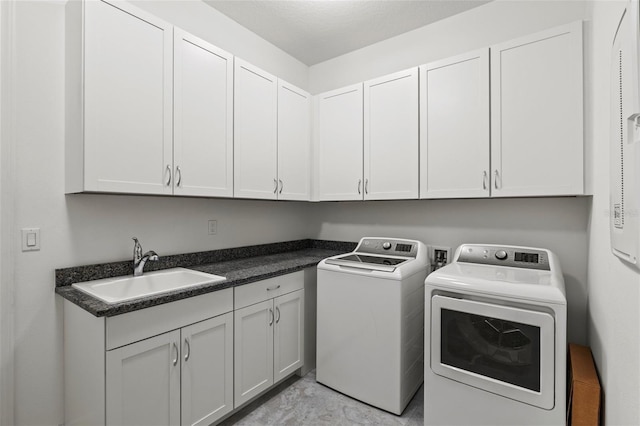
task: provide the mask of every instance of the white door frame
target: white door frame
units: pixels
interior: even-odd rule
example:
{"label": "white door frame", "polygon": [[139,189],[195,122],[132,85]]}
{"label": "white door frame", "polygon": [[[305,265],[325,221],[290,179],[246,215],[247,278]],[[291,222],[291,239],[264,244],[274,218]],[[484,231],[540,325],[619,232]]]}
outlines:
{"label": "white door frame", "polygon": [[0,158],[0,304],[0,424],[14,424],[14,278],[14,187],[13,183],[14,155],[14,104],[13,93],[15,52],[14,45],[15,0],[0,1]]}

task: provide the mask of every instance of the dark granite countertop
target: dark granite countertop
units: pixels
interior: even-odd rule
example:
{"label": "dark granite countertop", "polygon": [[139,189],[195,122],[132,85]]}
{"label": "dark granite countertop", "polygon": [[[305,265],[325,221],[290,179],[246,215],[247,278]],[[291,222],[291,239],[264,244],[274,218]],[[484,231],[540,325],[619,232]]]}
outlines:
{"label": "dark granite countertop", "polygon": [[315,266],[324,258],[351,251],[355,248],[355,243],[311,240],[301,240],[290,242],[278,243],[181,255],[167,256],[150,271],[178,267],[183,267],[226,277],[226,281],[189,288],[115,304],[107,304],[72,287],[73,283],[126,275],[131,272],[131,262],[127,261],[60,269],[56,270],[56,293],[97,317],[109,317],[170,302],[270,278],[294,272]]}

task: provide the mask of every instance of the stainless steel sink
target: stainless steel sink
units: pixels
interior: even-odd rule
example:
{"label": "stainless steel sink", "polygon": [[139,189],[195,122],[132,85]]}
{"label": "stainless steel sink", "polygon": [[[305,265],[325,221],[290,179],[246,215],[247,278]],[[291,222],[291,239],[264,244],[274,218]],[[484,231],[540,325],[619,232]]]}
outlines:
{"label": "stainless steel sink", "polygon": [[113,304],[187,288],[224,281],[225,277],[182,268],[175,268],[154,272],[149,272],[137,277],[130,276],[104,279],[73,284],[72,286],[77,289],[109,304]]}

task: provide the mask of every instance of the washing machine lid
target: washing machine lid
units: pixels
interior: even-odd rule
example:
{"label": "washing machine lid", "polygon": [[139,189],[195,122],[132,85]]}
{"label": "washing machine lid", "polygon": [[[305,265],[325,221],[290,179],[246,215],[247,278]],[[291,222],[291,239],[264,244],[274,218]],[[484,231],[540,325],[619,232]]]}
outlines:
{"label": "washing machine lid", "polygon": [[399,279],[429,269],[429,263],[426,245],[420,241],[399,238],[379,237],[363,237],[353,252],[334,256],[323,260],[318,264],[318,268],[343,272],[369,274],[380,278]]}
{"label": "washing machine lid", "polygon": [[554,271],[549,271],[468,263],[460,262],[454,262],[432,273],[426,278],[425,283],[441,289],[459,293],[468,293],[513,299],[521,299],[525,301],[534,301],[557,304],[566,305],[566,299],[564,287],[564,281],[561,275]]}
{"label": "washing machine lid", "polygon": [[374,271],[394,272],[397,266],[409,261],[414,258],[378,256],[359,253],[350,253],[348,254],[342,255],[327,259],[325,263],[334,265],[352,267]]}

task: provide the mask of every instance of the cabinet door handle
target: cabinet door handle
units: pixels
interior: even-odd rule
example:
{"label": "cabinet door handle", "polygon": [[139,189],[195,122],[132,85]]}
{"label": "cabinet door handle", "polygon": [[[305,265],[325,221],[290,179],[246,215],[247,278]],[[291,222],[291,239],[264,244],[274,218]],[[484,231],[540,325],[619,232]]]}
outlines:
{"label": "cabinet door handle", "polygon": [[362,182],[361,178],[358,182],[358,194],[361,194],[361,186]]}
{"label": "cabinet door handle", "polygon": [[177,186],[179,187],[181,184],[181,170],[179,166],[177,166],[176,169],[176,176],[177,180],[176,185]]}
{"label": "cabinet door handle", "polygon": [[484,171],[483,172],[483,190],[487,190],[487,184],[488,174],[486,170]]}
{"label": "cabinet door handle", "polygon": [[497,169],[494,172],[494,185],[495,189],[499,189],[498,180],[500,179],[499,172]]}
{"label": "cabinet door handle", "polygon": [[269,309],[270,315],[270,319],[269,326],[272,326],[274,321],[274,313],[272,309]]}
{"label": "cabinet door handle", "polygon": [[368,177],[365,181],[365,194],[366,194],[370,193],[368,191]]}
{"label": "cabinet door handle", "polygon": [[280,186],[279,194],[282,194],[283,188],[283,181],[281,180],[279,180]]}
{"label": "cabinet door handle", "polygon": [[278,285],[274,287],[269,287],[268,286],[267,291],[271,291],[279,289],[281,286],[282,285]]}
{"label": "cabinet door handle", "polygon": [[167,165],[166,170],[168,174],[168,179],[166,183],[166,186],[170,186],[171,185],[172,177],[172,171],[170,165]]}
{"label": "cabinet door handle", "polygon": [[175,357],[172,362],[173,366],[176,366],[178,361],[179,356],[179,352],[178,347],[176,343],[177,342],[173,342],[173,348],[175,352]]}
{"label": "cabinet door handle", "polygon": [[186,353],[184,358],[185,362],[189,360],[190,356],[190,343],[188,339],[189,338],[185,338]]}
{"label": "cabinet door handle", "polygon": [[279,323],[280,317],[280,312],[279,307],[276,307],[277,319],[275,320],[276,324]]}
{"label": "cabinet door handle", "polygon": [[274,188],[273,193],[276,194],[278,189],[278,184],[277,179],[274,178],[273,180],[274,182]]}

